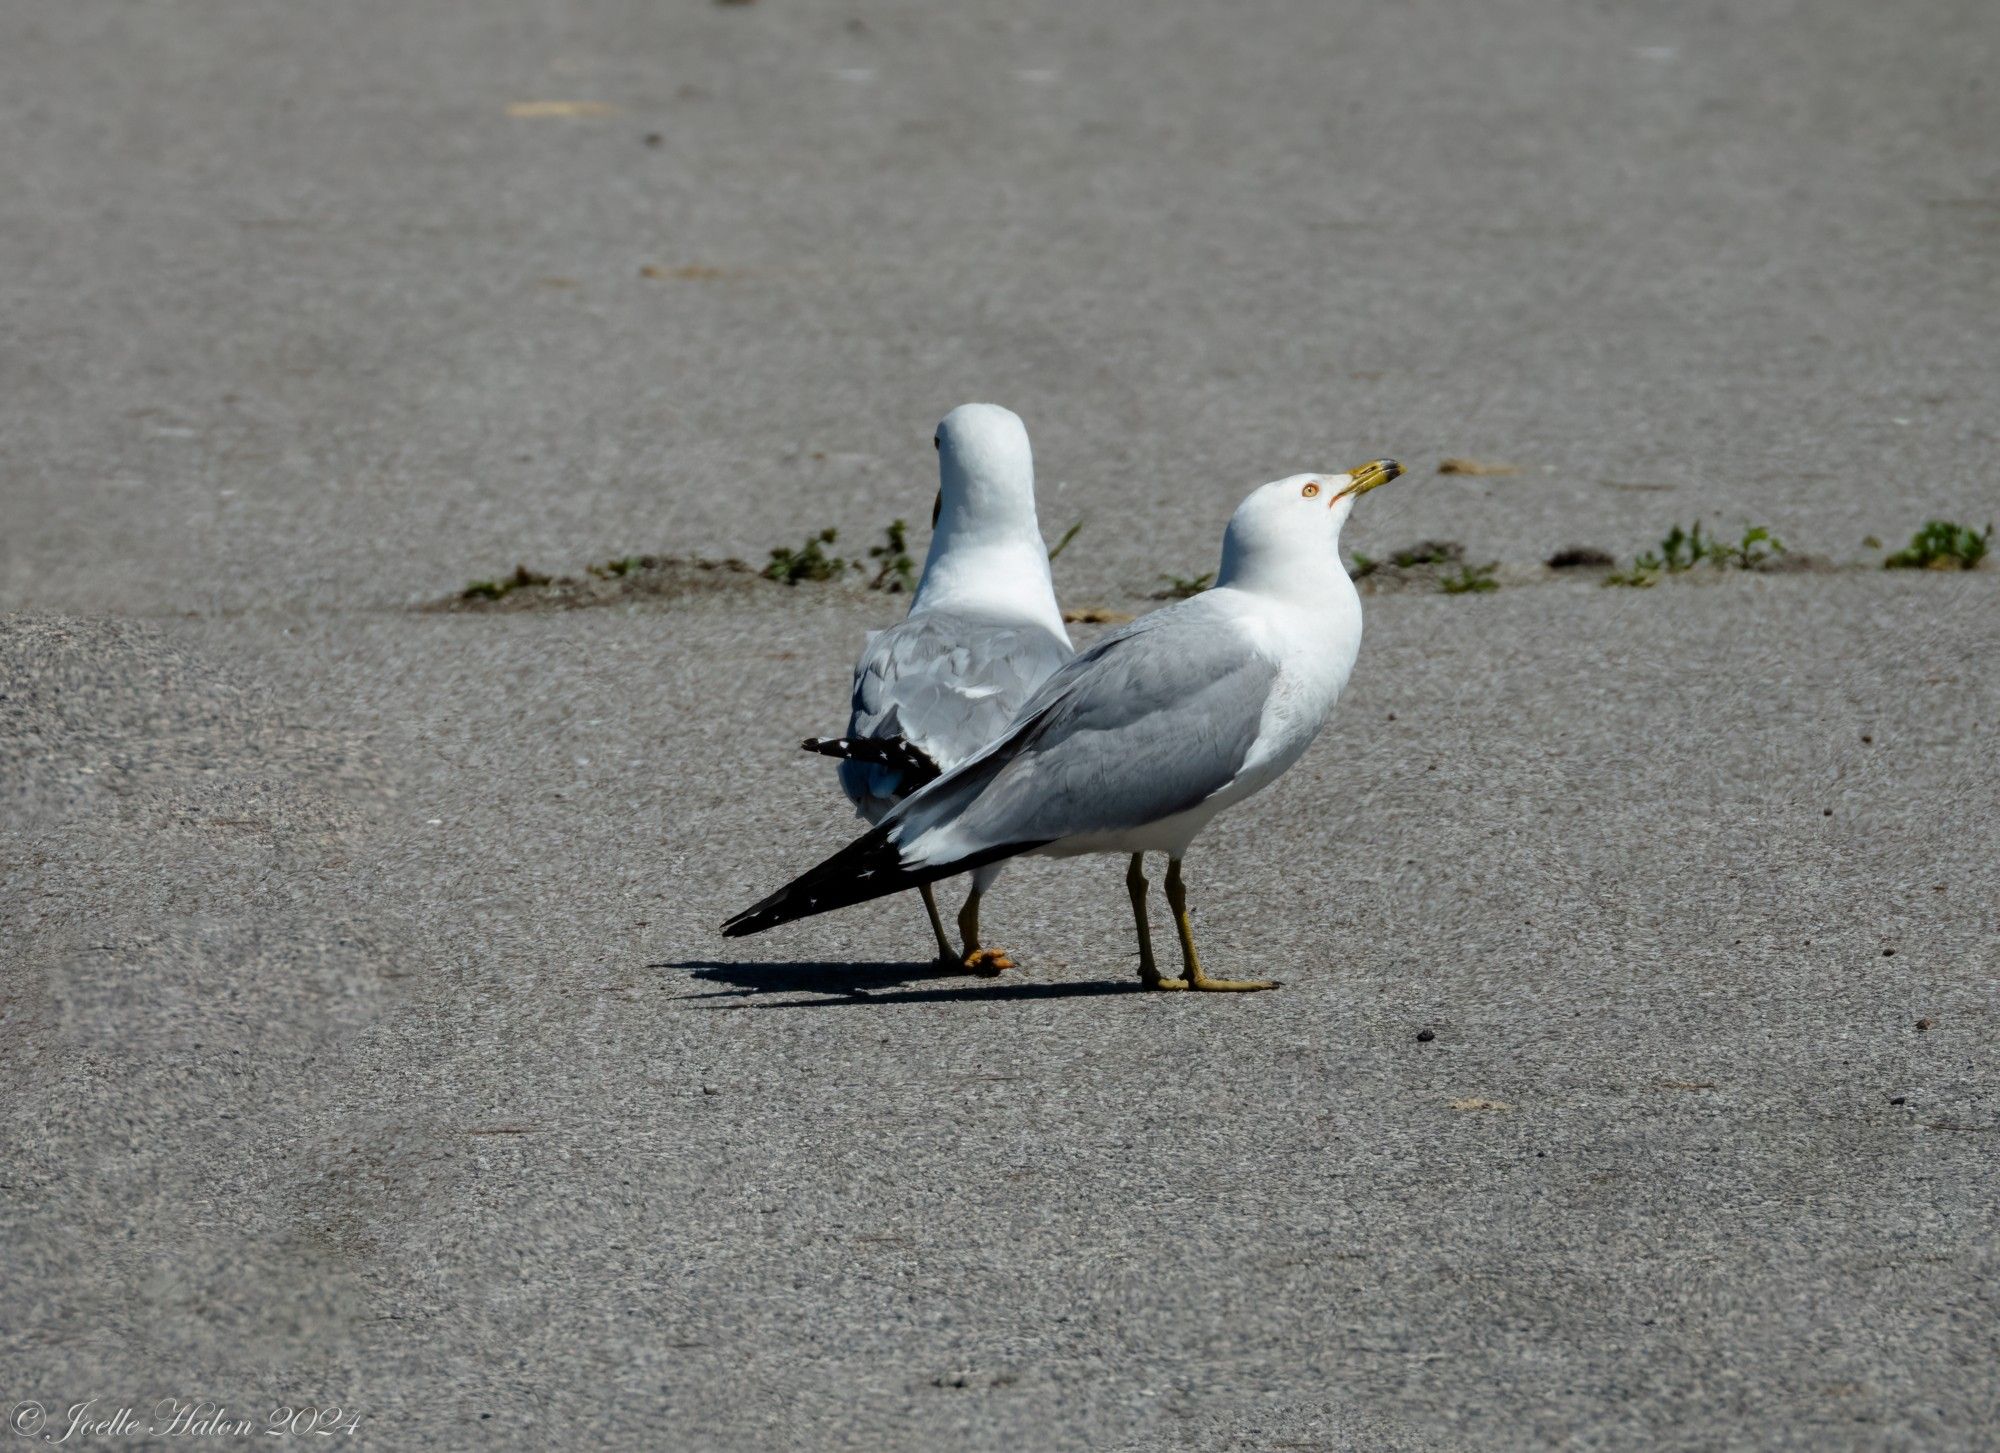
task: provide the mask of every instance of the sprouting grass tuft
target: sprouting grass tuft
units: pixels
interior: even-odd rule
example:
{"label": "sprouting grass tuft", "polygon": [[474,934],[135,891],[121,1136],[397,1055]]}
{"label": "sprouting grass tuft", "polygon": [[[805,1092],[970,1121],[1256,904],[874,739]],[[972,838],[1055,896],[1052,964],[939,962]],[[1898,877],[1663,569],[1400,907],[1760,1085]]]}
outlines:
{"label": "sprouting grass tuft", "polygon": [[1606,587],[1649,588],[1655,584],[1659,577],[1656,569],[1650,569],[1636,562],[1631,568],[1623,570],[1613,570],[1604,577],[1602,584]]}
{"label": "sprouting grass tuft", "polygon": [[1458,541],[1430,539],[1401,547],[1380,558],[1356,551],[1347,574],[1356,581],[1372,580],[1370,590],[1439,589],[1454,593],[1478,592],[1498,588],[1498,582],[1491,578],[1498,562],[1487,565],[1467,565],[1466,547]]}
{"label": "sprouting grass tuft", "polygon": [[916,581],[914,561],[907,552],[907,522],[899,517],[885,527],[885,543],[868,548],[869,557],[879,562],[877,573],[869,583],[869,588],[893,593],[914,592]]}
{"label": "sprouting grass tuft", "polygon": [[1159,578],[1167,583],[1167,589],[1155,593],[1155,599],[1180,599],[1189,598],[1206,590],[1213,581],[1215,572],[1209,571],[1193,577],[1181,577],[1170,574],[1162,574]]}
{"label": "sprouting grass tuft", "polygon": [[1673,526],[1655,550],[1636,555],[1629,569],[1608,573],[1602,584],[1613,587],[1643,588],[1654,584],[1661,574],[1680,574],[1706,563],[1715,568],[1759,569],[1787,548],[1764,526],[1748,526],[1734,545],[1705,534],[1702,523],[1698,519],[1689,527]]}
{"label": "sprouting grass tuft", "polygon": [[1392,554],[1391,563],[1400,568],[1406,568],[1423,565],[1452,563],[1463,559],[1464,547],[1456,542],[1431,540],[1422,542]]}
{"label": "sprouting grass tuft", "polygon": [[646,564],[648,557],[628,556],[609,560],[586,567],[587,573],[600,579],[606,580],[623,577]]}
{"label": "sprouting grass tuft", "polygon": [[770,551],[770,561],[762,572],[766,578],[795,586],[802,581],[825,581],[837,578],[851,568],[861,568],[858,564],[828,553],[824,547],[837,541],[837,530],[831,526],[811,536],[797,549],[779,547]]}
{"label": "sprouting grass tuft", "polygon": [[1983,533],[1952,522],[1931,520],[1915,533],[1907,547],[1890,555],[1884,562],[1884,568],[1901,569],[1969,570],[1976,568],[1989,550],[1994,529],[1991,523]]}
{"label": "sprouting grass tuft", "polygon": [[1757,569],[1775,554],[1785,553],[1785,546],[1765,526],[1751,526],[1746,528],[1737,545],[1716,544],[1711,547],[1709,554],[1713,563],[1720,567],[1731,567],[1747,570]]}
{"label": "sprouting grass tuft", "polygon": [[1083,527],[1085,521],[1080,518],[1065,531],[1054,546],[1050,547],[1047,552],[1048,559],[1053,562],[1074,539]]}
{"label": "sprouting grass tuft", "polygon": [[518,564],[515,570],[510,576],[470,582],[460,593],[460,599],[499,600],[519,588],[531,586],[545,586],[551,583],[552,576],[531,570],[524,564]]}
{"label": "sprouting grass tuft", "polygon": [[1713,548],[1713,541],[1704,538],[1701,522],[1697,519],[1688,531],[1676,524],[1662,540],[1656,552],[1649,552],[1635,558],[1635,567],[1653,572],[1680,573],[1691,569],[1708,556]]}
{"label": "sprouting grass tuft", "polygon": [[1482,565],[1461,564],[1458,575],[1440,578],[1439,589],[1446,594],[1479,593],[1497,590],[1500,584],[1494,577],[1498,561]]}

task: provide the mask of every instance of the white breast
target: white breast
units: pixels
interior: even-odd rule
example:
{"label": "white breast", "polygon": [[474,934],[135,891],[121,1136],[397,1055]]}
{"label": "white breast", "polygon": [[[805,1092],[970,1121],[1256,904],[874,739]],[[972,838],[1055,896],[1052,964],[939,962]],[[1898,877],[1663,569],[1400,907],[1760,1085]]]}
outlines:
{"label": "white breast", "polygon": [[1348,587],[1351,609],[1300,609],[1293,606],[1267,605],[1248,625],[1260,635],[1262,645],[1279,661],[1279,671],[1261,720],[1258,737],[1237,778],[1225,794],[1234,802],[1270,783],[1301,756],[1327,722],[1357,658],[1361,634],[1359,603]]}

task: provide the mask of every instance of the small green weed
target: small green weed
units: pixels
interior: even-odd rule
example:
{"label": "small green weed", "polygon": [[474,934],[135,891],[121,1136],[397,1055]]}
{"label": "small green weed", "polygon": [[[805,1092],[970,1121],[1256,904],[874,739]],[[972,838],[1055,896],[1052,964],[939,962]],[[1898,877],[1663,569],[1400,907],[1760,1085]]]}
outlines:
{"label": "small green weed", "polygon": [[1654,572],[1681,573],[1691,569],[1710,555],[1714,548],[1714,541],[1704,538],[1701,523],[1698,519],[1688,531],[1676,524],[1662,540],[1657,552],[1644,554],[1635,558],[1635,568]]}
{"label": "small green weed", "polygon": [[1785,546],[1764,526],[1747,526],[1738,545],[1717,544],[1710,546],[1709,557],[1719,567],[1731,567],[1747,570],[1757,569],[1774,555],[1785,553]]}
{"label": "small green weed", "polygon": [[1215,572],[1209,571],[1193,577],[1181,577],[1170,574],[1162,574],[1159,578],[1167,583],[1167,589],[1155,593],[1155,599],[1180,599],[1189,598],[1206,590],[1213,581]]}
{"label": "small green weed", "polygon": [[587,573],[600,579],[606,580],[623,577],[644,565],[647,557],[628,556],[586,566]]}
{"label": "small green weed", "polygon": [[1392,554],[1391,563],[1400,568],[1431,564],[1446,564],[1462,560],[1464,547],[1452,541],[1423,541],[1418,544]]}
{"label": "small green weed", "polygon": [[459,593],[462,599],[499,600],[519,588],[531,586],[545,586],[551,583],[552,576],[531,570],[524,564],[519,564],[511,575],[497,579],[473,581]]}
{"label": "small green weed", "polygon": [[794,586],[803,581],[825,581],[835,579],[851,568],[860,569],[859,564],[828,553],[824,548],[837,540],[837,530],[831,526],[806,539],[799,549],[780,547],[770,551],[770,562],[761,573],[767,578]]}
{"label": "small green weed", "polygon": [[1659,577],[1657,569],[1648,568],[1636,561],[1631,568],[1626,570],[1613,570],[1604,577],[1602,584],[1607,587],[1648,588],[1654,585]]}
{"label": "small green weed", "polygon": [[1697,519],[1690,528],[1674,525],[1655,550],[1637,555],[1629,569],[1611,572],[1602,583],[1607,586],[1641,588],[1654,584],[1659,575],[1685,573],[1706,562],[1715,568],[1759,569],[1776,554],[1785,553],[1785,546],[1765,526],[1747,526],[1739,541],[1732,545],[1705,534],[1701,522]]}
{"label": "small green weed", "polygon": [[1085,523],[1083,519],[1079,519],[1066,530],[1056,544],[1048,549],[1048,558],[1052,563],[1072,541],[1080,531]]}
{"label": "small green weed", "polygon": [[1983,533],[1952,522],[1932,520],[1914,534],[1909,545],[1886,558],[1883,567],[1894,569],[1975,569],[1988,552],[1994,529],[1991,523]]}
{"label": "small green weed", "polygon": [[1461,564],[1458,575],[1439,579],[1439,588],[1444,593],[1453,594],[1490,592],[1499,588],[1499,582],[1493,578],[1498,561],[1483,565]]}
{"label": "small green weed", "polygon": [[897,518],[885,528],[884,544],[870,547],[868,553],[870,558],[879,562],[878,572],[869,583],[869,588],[894,593],[913,592],[916,582],[915,565],[907,550],[907,521]]}
{"label": "small green weed", "polygon": [[1349,573],[1352,579],[1359,580],[1372,574],[1381,566],[1379,561],[1357,550],[1353,556],[1353,563]]}

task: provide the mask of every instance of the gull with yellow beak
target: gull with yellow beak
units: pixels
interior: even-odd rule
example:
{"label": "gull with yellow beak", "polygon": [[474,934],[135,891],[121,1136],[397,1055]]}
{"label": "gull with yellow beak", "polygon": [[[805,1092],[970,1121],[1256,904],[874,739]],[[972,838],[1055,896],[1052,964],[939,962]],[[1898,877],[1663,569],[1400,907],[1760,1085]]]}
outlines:
{"label": "gull with yellow beak", "polygon": [[[993,743],[894,806],[869,833],[722,925],[726,936],[741,936],[1027,854],[1128,854],[1127,884],[1138,930],[1140,976],[1148,989],[1246,991],[1278,987],[1273,981],[1210,978],[1198,960],[1180,865],[1193,838],[1221,812],[1270,784],[1300,757],[1326,723],[1356,661],[1363,628],[1359,597],[1338,556],[1339,534],[1358,497],[1403,473],[1396,461],[1381,459],[1345,473],[1297,475],[1263,485],[1244,500],[1228,522],[1216,584],[1205,593],[1160,609],[1104,638],[1047,678]],[[1167,854],[1166,893],[1178,930],[1184,974],[1163,977],[1151,950],[1143,854]]]}

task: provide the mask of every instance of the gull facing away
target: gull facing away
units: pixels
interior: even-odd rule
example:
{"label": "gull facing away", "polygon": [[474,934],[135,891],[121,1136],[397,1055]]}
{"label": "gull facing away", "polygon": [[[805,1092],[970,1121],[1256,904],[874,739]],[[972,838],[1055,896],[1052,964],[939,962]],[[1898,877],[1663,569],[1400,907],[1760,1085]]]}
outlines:
{"label": "gull facing away", "polygon": [[[877,824],[905,797],[960,764],[1001,735],[1031,694],[1074,653],[1054,595],[1048,556],[1036,516],[1032,456],[1026,428],[1014,413],[996,405],[969,402],[948,412],[935,432],[940,478],[930,549],[906,620],[870,636],[855,667],[850,720],[844,737],[807,739],[804,749],[842,758],[840,783],[862,817]],[[962,953],[948,939],[927,877],[916,882],[935,935],[941,961],[991,975],[1013,965],[1002,949],[981,947],[978,924],[981,898],[1002,869],[997,859],[974,867],[973,885],[958,920]]]}
{"label": "gull facing away", "polygon": [[[1147,988],[1235,991],[1275,988],[1273,981],[1210,979],[1198,961],[1180,864],[1193,839],[1217,814],[1270,784],[1298,759],[1324,726],[1355,662],[1363,629],[1359,598],[1338,557],[1338,536],[1358,497],[1403,473],[1396,461],[1381,459],[1344,474],[1303,474],[1266,484],[1250,494],[1229,519],[1216,585],[1205,593],[1158,610],[1101,640],[1056,672],[1034,694],[998,740],[894,806],[870,832],[722,925],[726,936],[741,936],[1021,855],[1128,854],[1127,884],[1140,942],[1140,975]],[[1167,853],[1166,893],[1178,928],[1184,975],[1162,977],[1151,950],[1143,853]]]}

